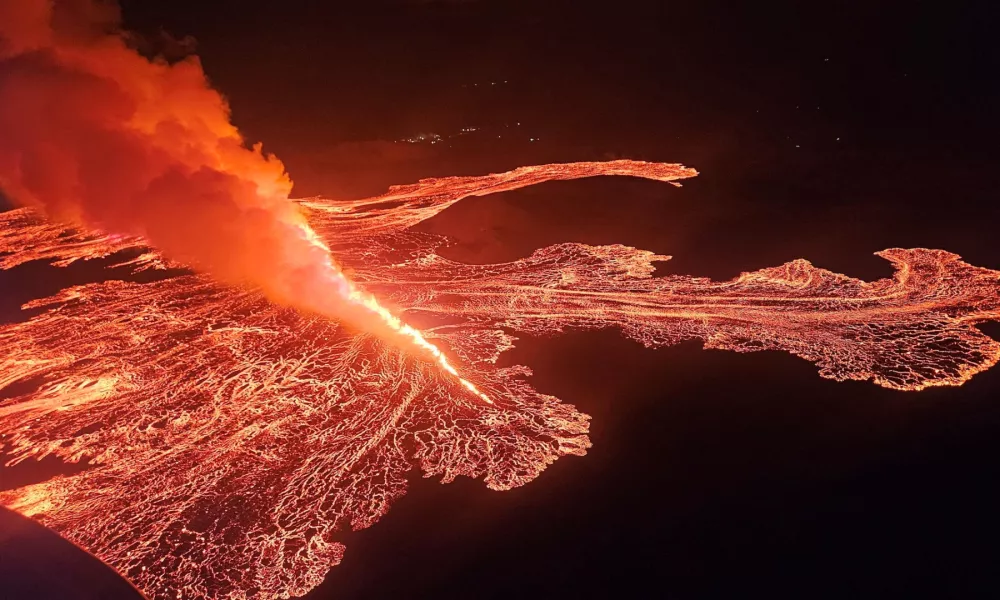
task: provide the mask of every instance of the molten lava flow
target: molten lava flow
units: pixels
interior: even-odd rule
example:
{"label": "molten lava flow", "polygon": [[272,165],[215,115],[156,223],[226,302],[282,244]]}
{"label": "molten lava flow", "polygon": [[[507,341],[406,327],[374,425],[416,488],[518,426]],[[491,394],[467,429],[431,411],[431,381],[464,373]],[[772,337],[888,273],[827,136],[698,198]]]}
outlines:
{"label": "molten lava flow", "polygon": [[350,282],[344,278],[347,289],[346,297],[351,302],[362,306],[376,315],[393,331],[406,338],[417,347],[430,353],[443,370],[456,378],[461,385],[487,403],[492,403],[488,396],[480,391],[474,384],[460,376],[458,372],[439,348],[425,338],[421,332],[403,322],[380,304],[374,296],[358,289]]}
{"label": "molten lava flow", "polygon": [[[679,275],[652,278],[653,263],[669,258],[626,246],[555,245],[508,264],[469,265],[447,260],[435,252],[446,240],[410,228],[466,197],[510,190],[556,179],[620,174],[671,182],[697,174],[679,165],[617,161],[534,166],[489,176],[433,179],[391,189],[381,197],[348,202],[310,199],[301,203],[313,232],[351,273],[359,288],[372,291],[413,321],[419,316],[427,344],[448,344],[470,379],[489,391],[490,404],[471,397],[445,365],[413,358],[387,336],[345,331],[337,320],[284,307],[254,288],[225,286],[206,275],[187,274],[144,284],[113,281],[76,286],[27,304],[25,320],[0,326],[0,434],[9,464],[49,456],[89,465],[79,473],[0,492],[0,504],[31,516],[100,557],[153,597],[281,598],[306,593],[344,556],[340,532],[373,525],[406,490],[406,475],[418,467],[429,478],[481,477],[490,489],[505,490],[528,483],[561,456],[586,454],[589,416],[529,386],[527,367],[496,367],[497,358],[516,343],[515,333],[554,334],[566,329],[620,328],[624,335],[652,348],[700,338],[706,347],[739,351],[784,350],[815,363],[825,378],[864,380],[901,391],[960,384],[1000,361],[1000,344],[975,329],[977,323],[1000,319],[1000,272],[972,266],[944,250],[890,249],[878,254],[895,265],[894,277],[866,283],[798,260],[719,282]],[[80,231],[46,220],[28,208],[0,214],[0,269],[43,258],[59,265],[103,257],[137,271],[177,265],[141,240]]]}

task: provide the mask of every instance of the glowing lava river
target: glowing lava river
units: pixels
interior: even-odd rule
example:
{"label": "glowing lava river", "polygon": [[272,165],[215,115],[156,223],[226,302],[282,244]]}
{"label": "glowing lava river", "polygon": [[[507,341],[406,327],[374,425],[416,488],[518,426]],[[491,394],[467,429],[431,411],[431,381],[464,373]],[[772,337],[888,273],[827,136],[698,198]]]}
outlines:
{"label": "glowing lava river", "polygon": [[[1000,272],[968,265],[956,255],[936,249],[889,249],[878,254],[896,267],[894,278],[865,282],[815,267],[803,259],[722,281],[675,275],[652,278],[653,262],[669,258],[626,246],[555,245],[511,263],[466,266],[435,254],[448,240],[409,229],[463,199],[551,181],[606,175],[632,176],[670,182],[697,175],[681,165],[616,161],[527,167],[495,175],[424,180],[363,201],[302,200],[309,223],[358,284],[398,314],[427,325],[422,331],[492,403],[485,402],[433,361],[332,320],[275,305],[254,289],[223,286],[204,275],[184,275],[143,284],[114,281],[77,286],[25,305],[35,316],[0,327],[0,438],[11,464],[53,455],[67,462],[90,461],[83,472],[0,493],[1,504],[39,521],[104,560],[152,597],[284,598],[309,592],[344,555],[338,532],[373,525],[406,490],[406,475],[416,468],[447,483],[458,476],[481,477],[489,489],[504,490],[528,483],[562,455],[584,455],[589,447],[587,414],[530,387],[527,367],[498,368],[495,361],[523,334],[546,335],[569,329],[614,328],[649,348],[700,338],[706,347],[739,351],[784,350],[816,364],[821,376],[836,380],[867,380],[900,391],[961,384],[1000,360],[1000,345],[974,326],[1000,317]],[[45,221],[27,208],[0,214],[0,269],[40,259],[59,265],[134,250],[122,262],[134,270],[174,267],[139,239],[80,232]]]}

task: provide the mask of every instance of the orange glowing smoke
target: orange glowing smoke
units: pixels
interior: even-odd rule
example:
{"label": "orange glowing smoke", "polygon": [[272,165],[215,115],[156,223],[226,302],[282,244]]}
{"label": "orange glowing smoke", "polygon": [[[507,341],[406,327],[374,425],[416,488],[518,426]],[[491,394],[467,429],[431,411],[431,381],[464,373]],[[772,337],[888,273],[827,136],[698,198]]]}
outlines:
{"label": "orange glowing smoke", "polygon": [[92,229],[143,237],[173,260],[184,262],[230,283],[258,285],[271,300],[386,332],[425,352],[470,391],[489,403],[489,398],[457,373],[443,352],[349,281],[288,196],[292,185],[280,160],[263,155],[259,144],[249,150],[229,118],[229,108],[220,94],[209,86],[196,56],[171,65],[162,59],[148,60],[129,47],[119,31],[116,7],[91,0],[0,0],[0,188],[18,203],[40,209],[51,217]]}
{"label": "orange glowing smoke", "polygon": [[[435,252],[446,240],[409,229],[466,197],[504,191],[557,179],[621,174],[669,182],[696,175],[680,165],[618,161],[527,167],[496,175],[435,179],[393,188],[381,197],[350,202],[303,201],[311,226],[365,287],[428,322],[427,337],[446,342],[476,381],[482,382],[494,404],[477,401],[437,366],[411,357],[379,336],[347,334],[335,321],[277,306],[257,291],[220,285],[205,275],[189,275],[143,284],[113,281],[74,287],[28,304],[35,317],[0,327],[0,390],[16,382],[35,382],[0,403],[0,435],[12,463],[52,455],[67,461],[91,461],[86,471],[0,493],[0,503],[38,520],[103,559],[152,597],[284,598],[310,591],[343,556],[340,531],[370,527],[406,490],[406,477],[414,468],[448,483],[459,476],[480,477],[490,489],[506,490],[529,482],[559,457],[587,453],[589,416],[529,386],[526,367],[497,368],[496,360],[516,342],[515,333],[553,334],[565,329],[619,328],[626,336],[652,348],[700,338],[707,347],[739,351],[784,350],[817,364],[823,378],[866,380],[902,391],[962,383],[1000,360],[1000,344],[976,330],[975,324],[1000,318],[1000,272],[968,265],[953,254],[933,249],[889,250],[879,253],[896,267],[895,277],[866,283],[798,260],[721,282],[681,275],[652,278],[653,262],[669,258],[626,246],[563,244],[538,250],[526,259],[496,265],[467,265],[444,259]],[[134,250],[120,261],[137,270],[163,267],[167,261],[138,240],[76,231],[21,209],[0,214],[0,269],[43,258],[62,264]]]}

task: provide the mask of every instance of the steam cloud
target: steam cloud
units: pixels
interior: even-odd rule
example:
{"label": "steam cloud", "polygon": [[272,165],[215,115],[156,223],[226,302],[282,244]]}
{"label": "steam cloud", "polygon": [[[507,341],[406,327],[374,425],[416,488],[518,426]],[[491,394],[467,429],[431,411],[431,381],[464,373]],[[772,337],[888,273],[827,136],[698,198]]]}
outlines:
{"label": "steam cloud", "polygon": [[142,236],[171,258],[203,270],[228,283],[258,285],[274,300],[345,317],[342,300],[353,290],[289,197],[292,184],[281,162],[256,145],[249,149],[231,121],[227,101],[209,85],[198,58],[193,56],[172,64],[161,58],[146,59],[127,44],[116,4],[91,0],[0,0],[0,187],[14,202],[42,210],[52,218],[109,232]]}

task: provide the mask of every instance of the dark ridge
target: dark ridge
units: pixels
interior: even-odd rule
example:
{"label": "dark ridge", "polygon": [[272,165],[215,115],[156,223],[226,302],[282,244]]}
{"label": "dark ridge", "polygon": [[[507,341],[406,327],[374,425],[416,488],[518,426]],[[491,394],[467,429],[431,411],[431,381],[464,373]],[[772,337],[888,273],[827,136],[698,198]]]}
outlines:
{"label": "dark ridge", "polygon": [[130,266],[114,266],[137,257],[147,250],[136,248],[122,251],[101,259],[83,260],[76,261],[65,267],[54,266],[52,261],[31,261],[7,270],[0,270],[0,287],[4,292],[0,297],[0,324],[23,322],[48,309],[21,310],[21,306],[32,300],[48,297],[70,287],[113,280],[118,280],[136,283],[152,283],[192,273],[185,269],[150,269],[135,273]]}
{"label": "dark ridge", "polygon": [[1000,340],[1000,321],[989,321],[977,325],[977,328],[983,333],[996,340]]}
{"label": "dark ridge", "polygon": [[0,446],[0,491],[15,489],[47,481],[55,477],[74,475],[85,471],[91,467],[89,460],[72,463],[51,455],[39,460],[28,459],[12,466],[4,466],[12,458],[9,446]]}
{"label": "dark ridge", "polygon": [[46,377],[42,375],[25,378],[14,382],[0,389],[0,404],[7,400],[29,394],[39,389],[45,383]]}

